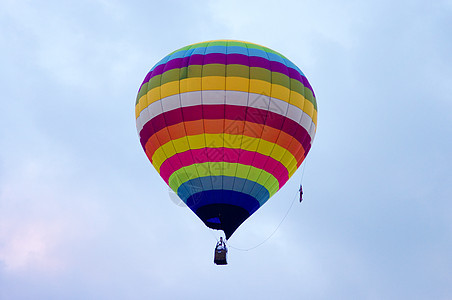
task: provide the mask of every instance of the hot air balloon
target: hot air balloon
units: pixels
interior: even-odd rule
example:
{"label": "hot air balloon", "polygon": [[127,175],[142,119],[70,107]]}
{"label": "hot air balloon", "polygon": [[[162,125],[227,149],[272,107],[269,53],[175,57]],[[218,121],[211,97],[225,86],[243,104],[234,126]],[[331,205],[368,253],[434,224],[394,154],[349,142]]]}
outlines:
{"label": "hot air balloon", "polygon": [[313,89],[300,69],[283,55],[266,47],[244,41],[216,40],[189,45],[171,53],[155,65],[146,76],[138,92],[135,109],[137,129],[142,147],[150,161],[165,182],[204,223],[212,229],[223,230],[228,240],[241,224],[255,212],[284,185],[302,163],[310,149],[316,132],[317,116],[317,106]]}

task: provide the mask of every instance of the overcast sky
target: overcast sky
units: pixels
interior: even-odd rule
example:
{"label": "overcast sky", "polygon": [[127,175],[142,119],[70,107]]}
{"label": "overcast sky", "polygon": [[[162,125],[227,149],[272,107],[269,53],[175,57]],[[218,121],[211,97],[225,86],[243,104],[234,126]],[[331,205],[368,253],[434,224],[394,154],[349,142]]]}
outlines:
{"label": "overcast sky", "polygon": [[[452,299],[452,0],[283,1],[131,1],[107,0],[51,1],[0,0],[0,299],[249,299]],[[188,208],[179,205],[142,151],[135,128],[134,107],[137,90],[150,68],[169,52],[192,43],[223,38],[243,40],[265,45],[287,56],[307,75],[316,93],[319,114],[317,134],[302,173],[300,169],[274,197],[240,227],[230,240],[229,266],[214,266],[213,251],[218,233],[207,228]],[[305,200],[291,206],[302,177]],[[269,238],[265,243],[254,249],[243,252]]]}

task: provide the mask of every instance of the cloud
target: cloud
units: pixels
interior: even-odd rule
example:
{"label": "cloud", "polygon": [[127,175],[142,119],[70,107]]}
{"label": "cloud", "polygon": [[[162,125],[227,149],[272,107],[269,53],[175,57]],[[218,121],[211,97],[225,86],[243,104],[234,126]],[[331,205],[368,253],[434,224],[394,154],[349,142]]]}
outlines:
{"label": "cloud", "polygon": [[0,259],[3,263],[6,272],[25,272],[32,271],[53,275],[64,271],[68,264],[72,264],[61,250],[68,243],[75,243],[94,234],[98,230],[90,230],[88,236],[84,232],[88,224],[94,220],[89,218],[96,214],[97,223],[100,218],[100,212],[95,209],[95,202],[89,203],[90,192],[85,191],[89,195],[79,192],[77,186],[73,184],[79,168],[73,164],[74,160],[67,152],[63,154],[53,143],[43,140],[42,135],[39,140],[41,144],[35,144],[34,151],[30,153],[19,152],[15,155],[8,155],[8,161],[3,163],[3,179],[0,186],[0,205],[1,209],[0,228]]}
{"label": "cloud", "polygon": [[6,272],[17,272],[33,270],[34,269],[44,273],[52,273],[59,272],[64,267],[63,262],[58,260],[55,256],[55,241],[58,240],[62,233],[60,224],[39,224],[35,223],[15,225],[11,224],[4,224],[8,221],[3,220],[1,225],[4,230],[12,227],[16,230],[9,230],[0,234],[0,239],[5,245],[0,250],[0,260],[3,264]]}

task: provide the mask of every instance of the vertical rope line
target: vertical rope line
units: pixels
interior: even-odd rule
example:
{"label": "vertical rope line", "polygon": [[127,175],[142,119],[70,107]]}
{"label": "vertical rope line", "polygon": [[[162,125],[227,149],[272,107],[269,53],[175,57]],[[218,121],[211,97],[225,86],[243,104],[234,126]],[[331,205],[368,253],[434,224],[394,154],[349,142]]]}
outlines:
{"label": "vertical rope line", "polygon": [[257,248],[267,242],[278,230],[284,221],[287,217],[289,213],[292,208],[295,201],[297,197],[297,192],[296,192],[293,197],[289,207],[286,212],[284,216],[280,222],[271,234],[261,242],[252,247],[246,249],[235,247],[229,244],[229,247],[236,250],[243,251],[249,251]]}

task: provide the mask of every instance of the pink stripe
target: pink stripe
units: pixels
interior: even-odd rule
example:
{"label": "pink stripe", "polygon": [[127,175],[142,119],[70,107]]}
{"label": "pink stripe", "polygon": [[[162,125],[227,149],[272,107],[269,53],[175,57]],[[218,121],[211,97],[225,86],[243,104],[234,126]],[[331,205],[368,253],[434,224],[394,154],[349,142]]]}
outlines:
{"label": "pink stripe", "polygon": [[219,148],[203,148],[201,149],[194,149],[179,153],[176,154],[164,161],[160,168],[160,175],[168,184],[169,177],[176,171],[183,167],[197,163],[214,162],[218,162],[239,163],[245,165],[249,165],[257,168],[262,169],[271,174],[278,180],[280,188],[289,180],[287,168],[280,162],[268,156],[259,153],[241,149]]}

